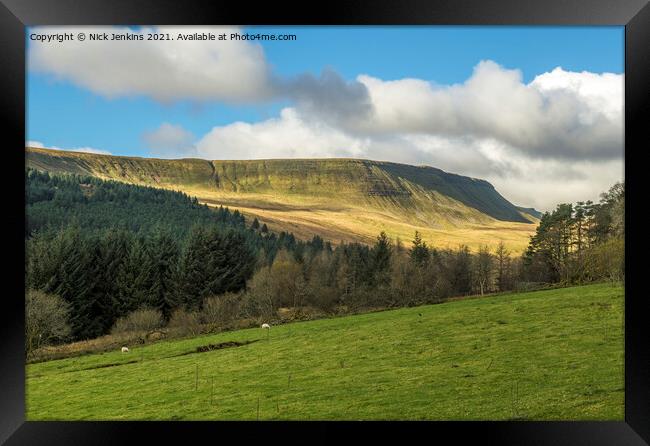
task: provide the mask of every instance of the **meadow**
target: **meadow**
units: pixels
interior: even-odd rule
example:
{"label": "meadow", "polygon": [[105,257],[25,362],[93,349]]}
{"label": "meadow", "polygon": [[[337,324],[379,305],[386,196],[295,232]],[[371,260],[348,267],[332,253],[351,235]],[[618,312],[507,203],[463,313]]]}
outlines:
{"label": "meadow", "polygon": [[[604,284],[467,299],[439,304],[273,326],[268,333],[260,327],[179,340],[163,341],[143,346],[130,346],[128,354],[117,351],[26,365],[27,420],[439,420],[624,420],[624,337],[623,316],[624,292],[622,284]],[[226,348],[210,349],[226,343]]]}

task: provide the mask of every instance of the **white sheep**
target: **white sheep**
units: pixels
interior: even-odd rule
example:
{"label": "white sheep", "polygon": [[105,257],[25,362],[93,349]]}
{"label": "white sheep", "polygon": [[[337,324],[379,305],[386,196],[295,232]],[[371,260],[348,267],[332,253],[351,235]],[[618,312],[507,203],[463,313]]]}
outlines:
{"label": "white sheep", "polygon": [[266,323],[265,323],[263,324],[262,324],[261,328],[264,329],[270,329],[270,325]]}
{"label": "white sheep", "polygon": [[129,349],[125,346],[124,345],[121,349],[121,352],[124,353],[129,352]]}

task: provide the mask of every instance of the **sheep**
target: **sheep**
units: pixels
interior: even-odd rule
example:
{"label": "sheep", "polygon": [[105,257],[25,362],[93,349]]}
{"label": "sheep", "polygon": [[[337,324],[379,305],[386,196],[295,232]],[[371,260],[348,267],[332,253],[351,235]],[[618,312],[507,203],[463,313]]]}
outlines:
{"label": "sheep", "polygon": [[266,329],[267,333],[267,340],[269,339],[270,327],[271,326],[267,323],[263,323],[261,327],[262,329]]}
{"label": "sheep", "polygon": [[124,353],[129,352],[129,349],[125,346],[124,345],[121,349],[121,352]]}

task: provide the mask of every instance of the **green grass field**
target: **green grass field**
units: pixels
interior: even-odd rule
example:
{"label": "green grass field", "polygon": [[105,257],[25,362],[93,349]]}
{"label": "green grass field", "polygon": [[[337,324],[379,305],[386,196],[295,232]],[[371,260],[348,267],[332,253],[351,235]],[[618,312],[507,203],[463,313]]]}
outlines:
{"label": "green grass field", "polygon": [[[269,339],[261,328],[132,347],[130,353],[113,352],[27,365],[27,420],[188,420],[257,419],[368,420],[372,419],[447,420],[624,420],[623,286],[600,284],[587,286],[463,300],[442,304],[284,325],[271,328]],[[230,341],[258,340],[251,344],[194,354],[198,346]]]}

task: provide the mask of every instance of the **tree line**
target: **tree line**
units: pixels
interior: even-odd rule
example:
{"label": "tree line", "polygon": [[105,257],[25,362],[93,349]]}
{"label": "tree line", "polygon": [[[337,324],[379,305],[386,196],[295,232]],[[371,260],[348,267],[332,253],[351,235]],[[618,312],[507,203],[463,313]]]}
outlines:
{"label": "tree line", "polygon": [[[449,250],[428,246],[417,232],[408,246],[381,233],[373,244],[343,243],[334,246],[316,235],[311,241],[300,241],[286,232],[275,235],[255,219],[249,225],[241,214],[222,208],[212,211],[184,194],[72,175],[63,176],[27,171],[27,217],[38,216],[26,238],[26,288],[59,297],[67,308],[70,333],[66,340],[88,339],[108,333],[117,326],[129,326],[128,315],[155,313],[162,324],[177,324],[181,321],[219,321],[223,326],[236,319],[274,319],[280,310],[315,310],[327,314],[443,302],[450,297],[521,289],[532,283],[578,283],[606,279],[618,280],[623,277],[624,185],[618,184],[603,195],[599,203],[560,204],[553,212],[545,212],[525,254],[515,257],[502,242],[492,251],[486,245],[473,252],[465,244]],[[53,204],[58,195],[63,207]],[[159,215],[158,205],[166,210]],[[54,210],[49,220],[47,210]]]}
{"label": "tree line", "polygon": [[25,188],[26,218],[25,235],[27,239],[33,233],[47,229],[59,229],[74,223],[85,233],[110,229],[122,229],[136,233],[149,231],[162,222],[169,228],[176,239],[186,235],[193,224],[214,224],[222,226],[245,228],[245,219],[238,211],[230,212],[222,207],[216,210],[209,209],[207,205],[201,205],[195,197],[190,197],[183,193],[150,187],[133,185],[81,175],[67,174],[52,174],[27,167],[25,174]]}
{"label": "tree line", "polygon": [[560,204],[554,211],[544,213],[534,235],[523,257],[524,264],[523,279],[542,282],[582,283],[607,278],[621,281],[624,277],[625,194],[624,183],[617,183],[601,196],[599,204],[589,201],[572,204]]}
{"label": "tree line", "polygon": [[283,232],[277,235],[255,221],[249,228],[242,214],[222,207],[213,210],[182,193],[103,180],[91,177],[65,174],[55,175],[28,169],[26,173],[26,287],[62,297],[70,311],[71,340],[88,339],[108,333],[117,319],[141,307],[158,309],[167,321],[173,309],[180,307],[191,309],[200,306],[204,297],[242,290],[258,265],[271,263],[279,249],[291,250],[298,258],[313,245],[322,248],[328,245],[317,237],[311,242],[297,241],[293,235]]}

